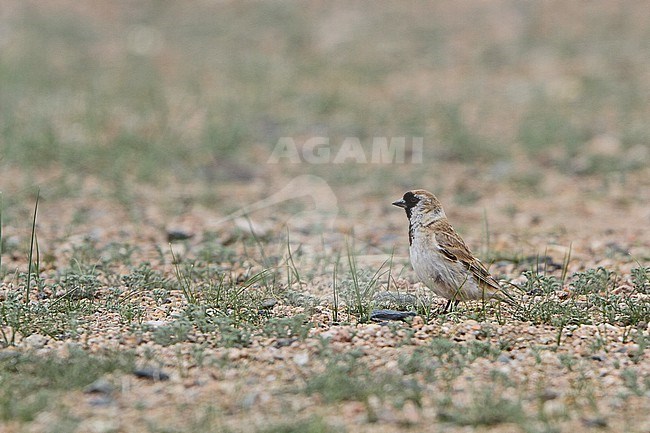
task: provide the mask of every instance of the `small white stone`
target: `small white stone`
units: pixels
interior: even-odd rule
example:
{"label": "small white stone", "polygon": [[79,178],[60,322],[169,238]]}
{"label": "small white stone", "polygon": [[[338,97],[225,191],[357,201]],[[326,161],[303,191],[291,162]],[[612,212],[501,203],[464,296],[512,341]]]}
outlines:
{"label": "small white stone", "polygon": [[297,354],[293,357],[293,359],[294,363],[299,366],[305,366],[309,361],[309,354],[306,352],[302,352]]}
{"label": "small white stone", "polygon": [[143,325],[153,328],[158,328],[162,326],[164,326],[168,324],[168,321],[162,320],[150,320],[144,322]]}
{"label": "small white stone", "polygon": [[41,349],[46,345],[48,338],[42,335],[38,334],[33,334],[23,339],[23,343],[28,347],[34,349]]}

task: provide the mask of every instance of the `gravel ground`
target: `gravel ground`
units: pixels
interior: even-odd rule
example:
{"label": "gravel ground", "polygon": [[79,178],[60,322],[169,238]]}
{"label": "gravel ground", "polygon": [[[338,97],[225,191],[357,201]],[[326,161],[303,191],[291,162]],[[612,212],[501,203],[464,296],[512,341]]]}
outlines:
{"label": "gravel ground", "polygon": [[[404,215],[388,210],[395,193],[363,199],[364,191],[337,191],[338,197],[355,197],[337,219],[335,231],[317,239],[303,227],[290,231],[297,269],[307,270],[303,281],[277,291],[276,298],[259,302],[268,318],[303,317],[308,326],[305,336],[269,336],[254,332],[246,347],[225,347],[217,332],[192,329],[185,340],[171,345],[159,345],[154,333],[177,320],[189,303],[176,281],[161,304],[146,290],[131,302],[142,309],[135,323],[119,312],[101,308],[80,318],[73,336],[31,335],[17,338],[17,346],[0,349],[2,353],[14,351],[65,356],[74,347],[88,352],[133,351],[145,377],[117,372],[106,374],[93,386],[61,393],[56,404],[48,406],[29,423],[4,422],[3,431],[49,431],[47,426],[61,422],[61,413],[79,423],[76,431],[175,431],[206,430],[259,431],[301,420],[318,419],[326,428],[353,431],[390,431],[408,427],[409,431],[430,431],[431,426],[447,431],[590,431],[596,427],[609,431],[648,431],[650,365],[645,347],[649,330],[647,318],[630,327],[609,323],[569,324],[564,327],[520,321],[515,310],[481,312],[481,305],[467,304],[451,315],[439,316],[435,309],[444,305],[416,281],[407,261]],[[647,170],[619,186],[613,186],[600,195],[587,191],[592,181],[577,183],[561,176],[549,177],[544,189],[563,191],[550,203],[488,188],[485,196],[471,206],[448,204],[449,214],[472,245],[481,245],[480,209],[489,209],[490,253],[503,256],[550,256],[547,274],[561,277],[563,260],[571,249],[566,283],[554,296],[570,293],[573,273],[602,266],[617,273],[612,291],[623,294],[631,292],[630,270],[648,258],[648,233],[638,221],[650,221]],[[175,199],[174,192],[154,201],[151,190],[142,190],[142,204],[135,219],[124,207],[86,191],[79,198],[51,201],[45,193],[39,205],[38,234],[46,299],[62,295],[54,283],[76,249],[95,242],[106,273],[120,276],[143,261],[150,261],[154,269],[175,280],[166,234],[170,229],[195,236],[172,245],[178,260],[188,260],[209,242],[231,244],[236,254],[217,263],[239,282],[261,267],[259,254],[242,249],[247,233],[235,224],[214,225],[224,214],[198,205],[171,217],[158,212]],[[332,253],[345,251],[346,233],[353,229],[355,242],[370,253],[395,249],[392,287],[385,287],[385,276],[376,290],[375,306],[389,299],[424,300],[434,306],[428,316],[421,314],[398,323],[357,323],[359,318],[341,311],[338,323],[333,321]],[[353,352],[360,365],[345,373],[369,382],[379,377],[399,377],[397,390],[388,385],[339,399],[327,396],[328,389],[313,386],[314,378],[333,375],[332,362]],[[526,282],[521,271],[534,265],[524,260],[516,264],[502,257],[491,270],[516,282]],[[4,227],[3,236],[9,244],[26,245],[29,227],[16,221]],[[271,239],[283,220],[252,214],[250,220],[270,233],[258,233]],[[4,266],[25,269],[25,248],[16,248],[3,257]],[[383,256],[376,254],[359,254],[358,269],[376,269]],[[20,287],[15,273],[5,275],[2,296]],[[137,248],[128,265],[117,258],[129,244]],[[103,284],[93,296],[97,299],[107,296],[114,287]],[[268,239],[268,255],[287,246]],[[72,223],[77,210],[84,208],[85,222]],[[482,411],[500,414],[506,418],[476,418]],[[519,211],[506,214],[504,201],[515,203]],[[399,388],[417,383],[417,397]],[[222,201],[234,200],[233,190],[223,189]],[[632,387],[628,371],[635,371],[637,388]],[[117,251],[104,247],[112,242],[122,242]],[[638,303],[648,303],[647,295],[636,294]],[[367,221],[383,221],[380,232]],[[489,393],[490,399],[480,400],[482,393]],[[490,406],[500,401],[507,406]]]}
{"label": "gravel ground", "polygon": [[[0,10],[0,184],[2,217],[0,279],[0,432],[376,432],[650,432],[650,276],[650,164],[648,18],[646,2],[511,2],[418,2],[409,5],[383,0],[370,4],[315,1],[244,2],[3,1]],[[427,188],[439,197],[452,224],[495,276],[521,287],[519,309],[469,303],[446,315],[439,312],[444,303],[418,282],[408,261],[407,220],[391,203],[412,188]],[[306,140],[327,135],[332,161],[346,138],[358,138],[363,151],[346,164],[308,160]],[[405,161],[374,161],[370,151],[374,138],[407,137]],[[286,137],[295,141],[298,163],[272,153]],[[370,321],[376,309],[404,312],[403,321]],[[416,137],[424,140],[421,160],[413,161]],[[40,196],[35,231],[31,225],[38,188]],[[37,245],[28,277],[30,245]]]}

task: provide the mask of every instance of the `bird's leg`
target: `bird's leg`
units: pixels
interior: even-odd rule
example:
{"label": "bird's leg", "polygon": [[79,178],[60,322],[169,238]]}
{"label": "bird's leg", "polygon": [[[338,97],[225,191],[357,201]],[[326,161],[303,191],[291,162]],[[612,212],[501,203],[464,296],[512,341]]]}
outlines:
{"label": "bird's leg", "polygon": [[442,311],[443,315],[444,314],[448,313],[454,310],[460,302],[460,300],[456,299],[451,299],[449,300],[448,300],[445,306]]}

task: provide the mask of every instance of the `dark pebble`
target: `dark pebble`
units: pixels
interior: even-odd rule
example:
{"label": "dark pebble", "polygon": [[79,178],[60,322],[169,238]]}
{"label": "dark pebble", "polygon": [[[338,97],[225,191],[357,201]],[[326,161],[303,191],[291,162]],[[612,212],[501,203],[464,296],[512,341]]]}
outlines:
{"label": "dark pebble", "polygon": [[595,417],[591,418],[582,418],[581,420],[584,426],[590,428],[596,427],[597,428],[604,428],[608,426],[607,420],[605,418],[599,417]]}
{"label": "dark pebble", "polygon": [[170,230],[168,231],[167,232],[167,238],[168,242],[186,240],[191,238],[195,235],[181,230]]}
{"label": "dark pebble", "polygon": [[382,309],[380,310],[374,310],[371,312],[370,319],[373,321],[392,321],[403,320],[408,317],[412,317],[416,315],[415,312],[410,311],[406,312]]}
{"label": "dark pebble", "polygon": [[555,391],[549,389],[545,389],[539,396],[540,398],[543,402],[553,400],[559,397],[559,394]]}
{"label": "dark pebble", "polygon": [[137,369],[132,372],[136,377],[154,380],[161,381],[165,381],[170,378],[168,374],[164,373],[161,369],[151,368],[140,368],[142,369]]}
{"label": "dark pebble", "polygon": [[297,338],[279,338],[274,344],[276,348],[291,346],[294,342],[298,340]]}

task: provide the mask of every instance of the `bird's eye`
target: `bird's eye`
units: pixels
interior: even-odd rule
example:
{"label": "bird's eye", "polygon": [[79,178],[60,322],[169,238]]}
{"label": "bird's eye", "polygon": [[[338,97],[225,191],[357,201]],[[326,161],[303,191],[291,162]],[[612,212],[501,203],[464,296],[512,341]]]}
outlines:
{"label": "bird's eye", "polygon": [[403,197],[403,199],[409,207],[413,207],[414,206],[419,202],[419,198],[409,191],[410,192],[405,193]]}

